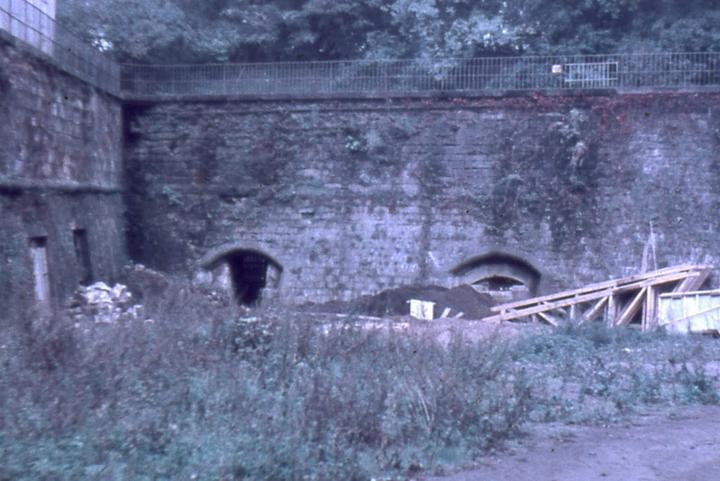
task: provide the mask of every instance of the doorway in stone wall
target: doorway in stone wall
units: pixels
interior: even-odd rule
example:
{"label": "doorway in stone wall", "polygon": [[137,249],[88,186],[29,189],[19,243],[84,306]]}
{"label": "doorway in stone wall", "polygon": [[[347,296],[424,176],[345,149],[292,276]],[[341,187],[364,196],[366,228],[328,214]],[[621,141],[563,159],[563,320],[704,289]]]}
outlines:
{"label": "doorway in stone wall", "polygon": [[87,231],[84,229],[73,229],[73,241],[78,272],[78,277],[80,285],[88,285],[93,282],[93,275]]}
{"label": "doorway in stone wall", "polygon": [[451,274],[459,278],[461,283],[469,285],[479,292],[490,296],[498,303],[510,302],[535,296],[541,279],[541,272],[528,261],[518,256],[496,251],[492,251],[484,254],[472,257],[463,261],[451,270]]}
{"label": "doorway in stone wall", "polygon": [[239,304],[252,307],[259,305],[262,299],[262,292],[267,285],[267,274],[269,261],[267,257],[259,253],[244,251],[238,251],[226,256],[225,260],[228,265],[231,279],[234,297]]}
{"label": "doorway in stone wall", "polygon": [[231,248],[209,256],[208,260],[202,263],[205,270],[211,274],[211,283],[219,287],[221,286],[227,288],[238,305],[248,307],[257,307],[270,299],[279,285],[283,268],[273,257],[261,251],[253,249]]}
{"label": "doorway in stone wall", "polygon": [[47,237],[33,237],[29,239],[29,247],[33,278],[35,298],[38,308],[42,314],[48,314],[51,310],[51,296],[50,279],[47,252]]}

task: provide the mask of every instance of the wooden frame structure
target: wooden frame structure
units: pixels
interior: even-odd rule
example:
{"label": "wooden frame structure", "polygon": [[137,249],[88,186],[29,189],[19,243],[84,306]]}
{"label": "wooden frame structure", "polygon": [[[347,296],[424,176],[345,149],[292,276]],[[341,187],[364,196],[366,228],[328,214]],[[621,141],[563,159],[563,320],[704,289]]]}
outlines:
{"label": "wooden frame structure", "polygon": [[555,327],[559,326],[558,315],[580,324],[604,317],[609,327],[628,326],[642,310],[641,325],[643,332],[657,328],[658,296],[661,292],[685,293],[699,289],[712,271],[712,267],[707,265],[684,264],[628,277],[592,284],[581,288],[504,304],[490,308],[496,314],[485,318],[484,321],[509,321],[529,318],[534,321],[541,320]]}

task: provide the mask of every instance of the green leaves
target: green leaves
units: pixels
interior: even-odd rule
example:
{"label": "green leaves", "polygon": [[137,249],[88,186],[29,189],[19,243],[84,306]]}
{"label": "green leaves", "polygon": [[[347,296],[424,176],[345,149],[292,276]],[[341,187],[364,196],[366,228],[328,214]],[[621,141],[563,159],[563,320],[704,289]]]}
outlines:
{"label": "green leaves", "polygon": [[716,27],[720,19],[720,5],[711,0],[381,0],[210,0],[199,2],[192,0],[63,0],[59,6],[59,18],[72,30],[99,48],[112,51],[119,60],[128,62],[179,63],[349,59],[358,58],[441,58],[499,55],[569,53],[602,53],[638,50],[711,51],[720,49],[720,35]]}
{"label": "green leaves", "polygon": [[511,45],[515,40],[514,30],[509,26],[495,9],[473,7],[471,2],[456,1],[452,2],[439,2],[435,0],[395,0],[386,4],[382,10],[389,18],[389,28],[381,34],[376,34],[371,37],[367,56],[377,58],[373,51],[384,51],[390,53],[388,47],[393,46],[395,51],[393,57],[412,58],[443,58],[466,57],[482,54],[500,47]]}

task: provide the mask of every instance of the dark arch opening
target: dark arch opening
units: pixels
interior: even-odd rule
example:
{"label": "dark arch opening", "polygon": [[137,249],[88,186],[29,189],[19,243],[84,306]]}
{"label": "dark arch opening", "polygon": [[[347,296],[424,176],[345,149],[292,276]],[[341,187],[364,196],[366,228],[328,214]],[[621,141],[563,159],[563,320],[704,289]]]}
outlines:
{"label": "dark arch opening", "polygon": [[492,252],[476,256],[465,260],[450,270],[451,274],[457,277],[461,277],[465,283],[482,292],[490,294],[500,302],[508,300],[513,300],[513,296],[522,297],[530,297],[536,295],[541,277],[540,271],[529,262],[517,256],[500,252]]}
{"label": "dark arch opening", "polygon": [[518,286],[524,285],[523,283],[515,279],[508,277],[498,275],[494,275],[486,278],[480,279],[474,283],[477,284],[486,284],[488,290],[495,291],[503,291],[510,290]]}
{"label": "dark arch opening", "polygon": [[264,290],[269,287],[276,288],[279,283],[283,268],[276,260],[261,251],[250,249],[235,248],[215,255],[204,264],[205,269],[211,270],[225,263],[228,269],[234,298],[239,305],[250,307],[256,307],[262,302]]}

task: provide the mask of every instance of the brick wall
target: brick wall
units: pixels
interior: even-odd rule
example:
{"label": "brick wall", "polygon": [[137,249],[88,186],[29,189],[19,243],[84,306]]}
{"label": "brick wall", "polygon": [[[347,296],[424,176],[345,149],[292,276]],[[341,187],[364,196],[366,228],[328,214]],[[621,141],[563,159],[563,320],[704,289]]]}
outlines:
{"label": "brick wall", "polygon": [[242,102],[234,101],[167,103],[127,106],[126,159],[131,252],[139,261],[177,273],[198,269],[198,261],[220,246],[232,245],[265,251],[284,266],[280,297],[290,302],[353,297],[408,283],[435,283],[449,286],[461,281],[448,272],[465,259],[497,249],[526,259],[543,272],[543,291],[638,272],[652,223],[659,265],[690,261],[715,262],[720,256],[716,235],[718,230],[720,111],[717,94],[668,94],[575,96],[520,96],[504,98],[371,101]]}
{"label": "brick wall", "polygon": [[0,41],[0,218],[0,311],[7,317],[11,311],[22,312],[36,305],[34,289],[35,275],[30,252],[32,243],[45,242],[52,303],[59,303],[74,290],[83,273],[76,254],[74,236],[85,235],[90,249],[90,262],[95,278],[111,281],[117,277],[126,258],[124,237],[122,191],[122,109],[119,101],[102,94],[51,66],[11,38],[1,35]]}

